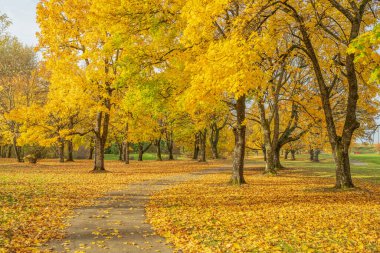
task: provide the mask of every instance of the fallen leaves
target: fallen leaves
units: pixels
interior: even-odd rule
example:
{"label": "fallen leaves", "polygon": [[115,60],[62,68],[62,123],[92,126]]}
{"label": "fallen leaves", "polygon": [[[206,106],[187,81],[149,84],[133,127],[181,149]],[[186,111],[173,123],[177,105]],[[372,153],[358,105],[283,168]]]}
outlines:
{"label": "fallen leaves", "polygon": [[344,191],[320,190],[329,188],[333,183],[331,179],[313,178],[307,178],[295,173],[283,172],[281,177],[266,177],[257,173],[247,176],[248,181],[253,183],[240,187],[233,187],[223,184],[228,181],[229,175],[206,175],[200,180],[185,183],[168,190],[163,191],[153,196],[147,209],[149,219],[160,235],[164,236],[179,249],[185,252],[378,252],[380,248],[380,186],[356,182],[359,186],[367,190]]}
{"label": "fallen leaves", "polygon": [[[17,164],[5,159],[0,161],[1,165],[0,178],[1,185],[0,190],[0,252],[28,252],[35,251],[50,239],[62,238],[67,225],[66,221],[73,213],[73,209],[94,204],[95,199],[101,197],[107,192],[126,188],[129,183],[161,178],[172,174],[195,171],[201,169],[198,163],[190,162],[146,162],[140,163],[134,162],[128,166],[118,162],[111,162],[107,164],[111,173],[98,174],[90,173],[92,165],[91,161],[78,161],[74,163],[61,164],[54,161],[41,161],[38,165]],[[111,231],[106,237],[119,237],[119,231]],[[102,219],[108,215],[109,210],[104,210],[96,219]],[[102,231],[93,231],[101,235]],[[85,250],[88,245],[82,246]]]}

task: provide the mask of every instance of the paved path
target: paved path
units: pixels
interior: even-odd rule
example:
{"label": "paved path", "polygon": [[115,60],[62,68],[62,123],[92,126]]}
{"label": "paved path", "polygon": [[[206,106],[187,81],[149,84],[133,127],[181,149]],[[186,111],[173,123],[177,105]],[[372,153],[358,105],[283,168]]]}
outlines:
{"label": "paved path", "polygon": [[155,234],[151,226],[146,223],[145,207],[150,197],[154,192],[166,189],[175,184],[196,179],[202,175],[213,173],[218,173],[226,169],[208,169],[203,171],[194,173],[171,176],[160,180],[151,180],[130,185],[124,190],[110,193],[105,197],[98,200],[96,205],[77,210],[74,217],[70,222],[71,226],[67,229],[67,235],[65,239],[58,241],[53,241],[48,244],[46,249],[53,251],[64,252],[87,252],[91,253],[110,252],[126,252],[130,253],[141,252],[155,252],[168,253],[174,251],[169,245],[165,244],[165,239]]}

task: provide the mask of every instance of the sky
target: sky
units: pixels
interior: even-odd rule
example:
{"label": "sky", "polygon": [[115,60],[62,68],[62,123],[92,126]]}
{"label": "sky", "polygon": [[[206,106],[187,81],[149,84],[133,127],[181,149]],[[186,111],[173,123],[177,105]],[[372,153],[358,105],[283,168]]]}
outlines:
{"label": "sky", "polygon": [[9,29],[10,33],[18,38],[21,42],[26,44],[30,46],[34,46],[37,44],[37,40],[35,34],[38,30],[38,26],[36,23],[36,6],[39,0],[0,0],[0,13],[5,13],[13,23]]}

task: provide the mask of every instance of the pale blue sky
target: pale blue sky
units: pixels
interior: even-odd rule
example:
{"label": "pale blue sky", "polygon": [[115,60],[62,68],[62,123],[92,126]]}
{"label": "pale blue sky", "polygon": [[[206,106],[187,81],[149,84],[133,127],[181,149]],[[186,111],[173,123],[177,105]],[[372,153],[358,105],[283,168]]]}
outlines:
{"label": "pale blue sky", "polygon": [[37,40],[35,34],[39,30],[35,20],[36,12],[36,6],[39,0],[0,0],[0,13],[5,13],[11,20],[13,24],[9,29],[10,33],[19,38],[20,41],[31,46],[35,46],[37,44]]}

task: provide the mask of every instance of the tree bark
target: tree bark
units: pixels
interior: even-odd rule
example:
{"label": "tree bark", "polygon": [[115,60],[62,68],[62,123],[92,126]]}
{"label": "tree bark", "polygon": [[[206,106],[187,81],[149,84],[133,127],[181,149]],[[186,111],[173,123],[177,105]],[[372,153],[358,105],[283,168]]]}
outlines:
{"label": "tree bark", "polygon": [[161,146],[161,138],[160,138],[155,141],[156,151],[157,161],[162,161]]}
{"label": "tree bark", "polygon": [[91,145],[89,150],[89,154],[88,159],[91,160],[93,159],[94,147],[95,146]]}
{"label": "tree bark", "polygon": [[103,142],[102,138],[97,137],[95,143],[95,157],[94,172],[100,172],[105,171],[104,160],[104,156],[105,146]]}
{"label": "tree bark", "polygon": [[284,159],[287,160],[288,158],[289,151],[287,148],[284,153]]}
{"label": "tree bark", "polygon": [[58,147],[59,151],[58,149],[59,157],[59,161],[60,163],[64,163],[65,162],[64,155],[64,151],[65,143],[64,139],[60,138],[59,141],[58,145],[59,145]]}
{"label": "tree bark", "polygon": [[309,156],[310,161],[314,161],[314,149],[310,149],[309,152],[310,158]]}
{"label": "tree bark", "polygon": [[313,160],[311,161],[315,162],[319,162],[319,158],[320,150],[318,149],[314,149],[313,152]]}
{"label": "tree bark", "polygon": [[173,152],[174,144],[173,135],[173,131],[168,131],[167,129],[165,133],[166,139],[166,143],[168,151],[168,156],[169,154],[168,160],[174,160]]}
{"label": "tree bark", "polygon": [[335,148],[334,153],[334,157],[336,164],[336,188],[341,189],[348,188],[352,188],[354,187],[351,176],[350,167],[349,154],[349,150],[348,152],[349,147],[348,145],[344,146],[340,144]]}
{"label": "tree bark", "polygon": [[147,146],[144,148],[144,144],[143,142],[139,142],[138,145],[138,161],[143,161],[143,154],[151,147],[152,143],[151,143]]}
{"label": "tree bark", "polygon": [[290,150],[291,156],[291,160],[296,160],[295,155],[296,151],[294,150]]}
{"label": "tree bark", "polygon": [[263,154],[263,159],[266,163],[267,159],[266,148],[264,144],[261,146],[261,147]]}
{"label": "tree bark", "polygon": [[143,153],[144,155],[143,148],[143,143],[138,143],[138,161],[143,161]]}
{"label": "tree bark", "polygon": [[66,161],[70,162],[74,162],[73,153],[73,144],[71,140],[70,139],[67,143],[68,153],[68,157]]}
{"label": "tree bark", "polygon": [[123,159],[125,163],[125,164],[129,164],[130,163],[129,150],[129,143],[128,139],[129,133],[128,134],[129,129],[129,125],[130,124],[126,123],[125,130],[125,141],[123,143],[124,152],[123,153],[124,155]]}
{"label": "tree bark", "polygon": [[8,146],[8,148],[6,156],[7,158],[11,158],[12,156],[12,146]]}
{"label": "tree bark", "polygon": [[239,185],[247,183],[244,178],[244,165],[245,151],[246,141],[245,137],[246,133],[245,119],[246,99],[245,95],[244,95],[237,99],[235,106],[236,113],[237,117],[236,121],[236,125],[233,129],[234,134],[235,138],[235,143],[233,157],[233,162],[232,175],[230,181],[230,183],[234,185]]}
{"label": "tree bark", "polygon": [[195,136],[194,145],[193,158],[191,159],[196,160],[197,160],[199,155],[199,133],[196,133]]}
{"label": "tree bark", "polygon": [[130,163],[129,154],[129,143],[130,142],[126,141],[123,143],[124,153],[123,151],[124,159],[125,164],[129,164]]}
{"label": "tree bark", "polygon": [[274,152],[274,159],[275,169],[277,170],[282,169],[284,168],[281,163],[280,158],[280,147],[276,147],[275,151]]}
{"label": "tree bark", "polygon": [[200,140],[200,157],[198,161],[201,162],[206,162],[206,147],[207,133],[207,129],[203,129],[205,130],[199,132]]}
{"label": "tree bark", "polygon": [[123,151],[124,153],[123,143],[117,143],[119,156],[118,160],[120,161],[124,161],[124,156]]}
{"label": "tree bark", "polygon": [[[17,138],[15,137],[13,137],[13,145],[17,161],[20,163],[24,162],[23,158],[22,157],[22,152],[21,147],[17,145]],[[9,154],[11,154],[11,151],[10,153],[8,149],[8,154],[7,154],[9,158]]]}

